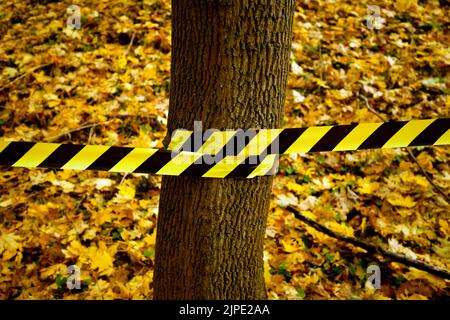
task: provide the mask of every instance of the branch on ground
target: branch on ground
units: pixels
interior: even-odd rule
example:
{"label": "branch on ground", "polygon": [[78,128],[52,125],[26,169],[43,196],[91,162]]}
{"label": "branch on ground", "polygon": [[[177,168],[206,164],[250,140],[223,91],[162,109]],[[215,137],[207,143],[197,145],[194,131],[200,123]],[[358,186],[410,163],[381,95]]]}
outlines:
{"label": "branch on ground", "polygon": [[353,237],[349,237],[335,232],[304,215],[292,205],[285,207],[289,212],[293,213],[296,218],[317,230],[331,237],[341,241],[346,242],[363,249],[370,253],[377,253],[394,262],[402,263],[407,266],[415,268],[445,279],[450,280],[450,271],[437,266],[432,265],[425,262],[409,258],[401,254],[390,251],[381,247],[376,246],[362,241]]}

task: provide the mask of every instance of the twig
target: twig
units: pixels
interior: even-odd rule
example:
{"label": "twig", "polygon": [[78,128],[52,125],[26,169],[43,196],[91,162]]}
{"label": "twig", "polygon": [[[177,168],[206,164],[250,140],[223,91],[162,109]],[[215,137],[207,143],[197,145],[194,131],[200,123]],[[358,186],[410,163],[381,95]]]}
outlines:
{"label": "twig", "polygon": [[323,66],[322,49],[322,42],[320,39],[319,47],[319,51],[320,67],[320,78],[322,84],[323,82]]}
{"label": "twig", "polygon": [[90,144],[91,139],[93,135],[94,131],[96,125],[95,125],[91,127],[89,132],[89,136],[88,139],[87,144]]}
{"label": "twig", "polygon": [[322,49],[322,40],[320,40],[319,43],[319,50],[320,72],[320,83],[319,88],[318,88],[321,101],[322,104],[324,100],[324,99],[321,88],[322,86],[324,77],[323,76],[323,66]]}
{"label": "twig", "polygon": [[392,261],[401,263],[407,266],[415,268],[445,279],[450,280],[450,271],[437,266],[432,265],[422,261],[412,259],[405,256],[368,243],[362,241],[355,238],[346,236],[335,232],[300,213],[294,206],[290,205],[285,208],[298,219],[317,230],[331,237],[341,241],[346,242],[363,249],[370,253],[377,253],[382,255]]}
{"label": "twig", "polygon": [[101,123],[97,123],[85,125],[82,126],[60,134],[54,137],[45,139],[46,142],[52,142],[56,141],[62,137],[66,135],[70,135],[72,133],[83,130],[85,129],[94,127],[98,125],[103,125],[107,124],[112,121],[108,121]]}
{"label": "twig", "polygon": [[[415,157],[409,148],[403,148],[408,152],[409,156],[417,165],[423,174],[435,190],[439,192],[444,198],[447,202],[448,203],[450,203],[450,197],[446,195],[442,189],[436,185],[430,176],[425,170]],[[385,122],[389,121],[384,117],[369,104],[368,100],[365,96],[359,95],[358,96],[360,97],[364,100],[368,109],[384,122]]]}
{"label": "twig", "polygon": [[129,54],[128,53],[130,50],[133,44],[135,37],[136,32],[133,32],[130,42],[125,52],[125,54]]}
{"label": "twig", "polygon": [[438,191],[444,198],[447,202],[448,203],[450,204],[450,197],[445,194],[443,190],[434,183],[432,179],[429,175],[421,165],[413,154],[409,148],[405,148],[408,153],[410,157],[417,165],[420,169],[423,174],[436,191]]}
{"label": "twig", "polygon": [[20,79],[33,72],[39,69],[53,64],[44,64],[42,65],[41,65],[34,67],[18,76],[13,80],[1,86],[0,89],[1,90],[11,85]]}
{"label": "twig", "polygon": [[125,180],[128,174],[128,173],[129,172],[125,173],[121,180],[119,184],[119,186],[121,186]]}
{"label": "twig", "polygon": [[80,200],[76,207],[75,207],[73,212],[76,213],[81,206],[84,201],[86,200],[87,196],[88,195],[84,195]]}
{"label": "twig", "polygon": [[362,98],[365,101],[366,105],[366,106],[369,110],[370,111],[375,114],[378,118],[384,122],[387,122],[387,120],[377,111],[371,107],[369,103],[367,98],[364,96],[358,94],[358,96]]}

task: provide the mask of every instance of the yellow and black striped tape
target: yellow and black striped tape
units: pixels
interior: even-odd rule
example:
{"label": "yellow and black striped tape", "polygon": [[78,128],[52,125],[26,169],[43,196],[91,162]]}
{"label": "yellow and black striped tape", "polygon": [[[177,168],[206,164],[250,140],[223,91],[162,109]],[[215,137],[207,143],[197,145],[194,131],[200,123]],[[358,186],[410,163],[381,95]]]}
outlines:
{"label": "yellow and black striped tape", "polygon": [[184,175],[211,178],[250,178],[276,173],[278,155],[287,154],[326,151],[342,151],[417,146],[450,145],[450,117],[439,119],[403,121],[398,122],[372,123],[301,128],[247,130],[243,130],[201,133],[183,130],[176,131],[167,150],[143,148],[45,143],[0,141],[0,165],[12,167],[36,167],[57,169],[96,170],[115,172],[128,172],[178,176]]}
{"label": "yellow and black striped tape", "polygon": [[[237,155],[243,152],[247,155],[274,154],[288,154],[327,151],[344,151],[368,149],[395,148],[413,146],[440,145],[448,145],[450,140],[450,118],[441,118],[439,119],[403,121],[394,122],[370,123],[329,126],[319,126],[303,128],[248,130],[244,133],[242,130],[232,131],[214,132],[203,139],[203,144],[196,143],[199,139],[195,132],[182,130],[174,132],[168,150],[186,150],[208,154],[223,153],[227,155]],[[249,140],[243,144],[236,143],[244,137]]]}
{"label": "yellow and black striped tape", "polygon": [[274,174],[274,165],[277,155],[268,155],[261,160],[257,157],[250,157],[241,162],[238,157],[228,156],[217,163],[208,164],[199,160],[205,155],[197,152],[173,152],[166,150],[143,148],[67,144],[24,142],[10,142],[0,141],[0,165],[12,167],[44,168],[78,170],[92,170],[127,173],[147,173],[160,175],[181,176],[201,176],[207,178],[214,178],[237,177],[252,178],[258,176]]}

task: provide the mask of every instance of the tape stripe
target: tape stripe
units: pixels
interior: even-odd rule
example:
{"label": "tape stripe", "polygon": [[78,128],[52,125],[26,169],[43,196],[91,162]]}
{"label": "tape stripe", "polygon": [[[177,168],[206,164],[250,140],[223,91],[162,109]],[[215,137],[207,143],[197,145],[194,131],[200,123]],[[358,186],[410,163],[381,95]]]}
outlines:
{"label": "tape stripe", "polygon": [[112,168],[121,160],[131,152],[134,148],[126,147],[111,147],[105,152],[86,169],[89,170],[97,170],[108,171]]}
{"label": "tape stripe", "polygon": [[276,156],[274,160],[272,166],[269,171],[264,174],[266,175],[273,175],[277,174],[277,173],[279,169],[279,161],[280,155],[274,155]]}
{"label": "tape stripe", "polygon": [[280,134],[272,143],[268,148],[268,154],[284,154],[293,143],[308,129],[306,128],[288,128],[283,130]]}
{"label": "tape stripe", "polygon": [[0,139],[0,154],[9,144],[9,142],[7,141],[1,141]]}
{"label": "tape stripe", "polygon": [[259,155],[263,154],[263,152],[265,156],[268,153],[264,153],[272,144],[274,140],[278,137],[282,131],[282,129],[272,129],[268,130],[260,130],[256,136],[250,142],[245,148],[245,149],[241,151],[240,155],[247,157],[253,155]]}
{"label": "tape stripe", "polygon": [[436,119],[411,142],[409,146],[418,146],[433,145],[439,138],[441,136],[448,130],[449,126],[449,119]]}
{"label": "tape stripe", "polygon": [[219,160],[229,156],[233,156],[240,153],[252,143],[259,132],[258,130],[248,129],[250,130],[230,130],[213,132],[209,131],[207,135],[203,136],[206,133],[180,130],[175,131],[174,137],[169,146],[168,150],[176,151],[197,152],[217,155]]}
{"label": "tape stripe", "polygon": [[53,152],[58,148],[58,144],[52,143],[37,143],[16,162],[11,166],[18,167],[35,167],[39,165],[43,161]]}
{"label": "tape stripe", "polygon": [[378,127],[359,147],[358,149],[368,149],[379,148],[383,147],[386,142],[407,123],[405,122],[385,122]]}
{"label": "tape stripe", "polygon": [[310,152],[314,152],[332,150],[339,144],[341,140],[347,136],[356,126],[356,124],[350,124],[352,125],[334,126],[311,148]]}
{"label": "tape stripe", "polygon": [[151,156],[158,151],[157,149],[137,148],[133,148],[131,152],[129,153],[123,158],[113,167],[108,171],[113,172],[121,172],[130,173],[134,172]]}
{"label": "tape stripe", "polygon": [[311,127],[307,128],[291,146],[286,150],[285,154],[298,153],[305,153],[310,151],[313,147],[333,126],[319,126],[317,127]]}
{"label": "tape stripe", "polygon": [[[134,172],[137,173],[155,173],[162,169],[172,158],[172,152],[164,152],[160,150],[158,150],[158,151],[154,153],[139,166]],[[173,152],[174,156],[175,155],[179,153]]]}
{"label": "tape stripe", "polygon": [[332,150],[335,151],[357,150],[364,141],[383,123],[368,123],[366,124],[360,124],[355,127],[348,135],[344,137],[340,143]]}
{"label": "tape stripe", "polygon": [[199,158],[202,156],[198,152],[197,154],[193,153],[180,153],[174,157],[156,173],[159,175],[167,175],[176,176],[180,175],[184,171]]}
{"label": "tape stripe", "polygon": [[62,144],[46,159],[39,165],[39,167],[48,168],[60,168],[62,167],[79,152],[85,147],[82,145]]}
{"label": "tape stripe", "polygon": [[249,157],[245,159],[242,163],[236,166],[229,174],[224,177],[228,178],[234,178],[247,177],[257,168],[260,163],[259,158],[259,156],[249,156]]}
{"label": "tape stripe", "polygon": [[78,152],[74,157],[61,167],[61,169],[84,170],[88,169],[90,165],[96,161],[100,156],[110,148],[109,146],[87,145],[82,149]]}
{"label": "tape stripe", "polygon": [[449,145],[450,143],[450,129],[449,129],[433,144],[436,145]]}
{"label": "tape stripe", "polygon": [[202,176],[202,177],[209,178],[224,178],[240,164],[236,161],[236,157],[231,156],[227,156],[215,165]]}
{"label": "tape stripe", "polygon": [[279,155],[284,153],[289,147],[293,143],[299,138],[306,129],[307,128],[291,128],[287,129],[283,129],[276,137],[267,147],[260,155],[260,159],[263,159],[256,169],[246,178],[252,178],[256,176],[274,175],[278,171],[278,167]]}
{"label": "tape stripe", "polygon": [[34,143],[30,142],[10,142],[4,149],[0,154],[0,164],[6,165],[7,166],[11,166],[15,163],[23,156],[33,147]]}
{"label": "tape stripe", "polygon": [[223,159],[223,157],[219,158],[214,158],[214,159],[209,155],[204,155],[200,158],[199,163],[203,164],[201,165],[195,163],[195,162],[190,165],[181,175],[186,176],[202,176],[204,175],[215,166],[215,163],[217,163]]}
{"label": "tape stripe", "polygon": [[250,173],[251,174],[246,177],[249,178],[253,178],[257,176],[261,176],[270,175],[276,174],[275,173],[271,171],[274,169],[275,163],[278,159],[279,156],[276,154],[268,154],[264,159],[257,167],[257,168]]}
{"label": "tape stripe", "polygon": [[414,120],[408,122],[389,139],[381,148],[395,148],[403,146],[407,146],[411,143],[414,138],[416,138],[419,133],[427,128],[434,120]]}

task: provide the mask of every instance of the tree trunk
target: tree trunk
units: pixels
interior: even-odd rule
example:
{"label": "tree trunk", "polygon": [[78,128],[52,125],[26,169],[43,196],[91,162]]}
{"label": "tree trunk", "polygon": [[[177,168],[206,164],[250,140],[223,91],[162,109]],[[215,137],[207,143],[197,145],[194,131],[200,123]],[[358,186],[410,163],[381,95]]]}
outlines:
{"label": "tree trunk", "polygon": [[[282,123],[289,66],[294,0],[172,0],[172,13],[173,17],[171,87],[168,136],[178,127],[193,130],[194,120],[202,121],[203,129],[215,128],[219,129],[280,128]],[[252,179],[211,179],[191,177],[163,177],[157,229],[156,262],[154,277],[154,299],[264,299],[266,295],[263,272],[263,241],[273,177],[260,177]]]}

